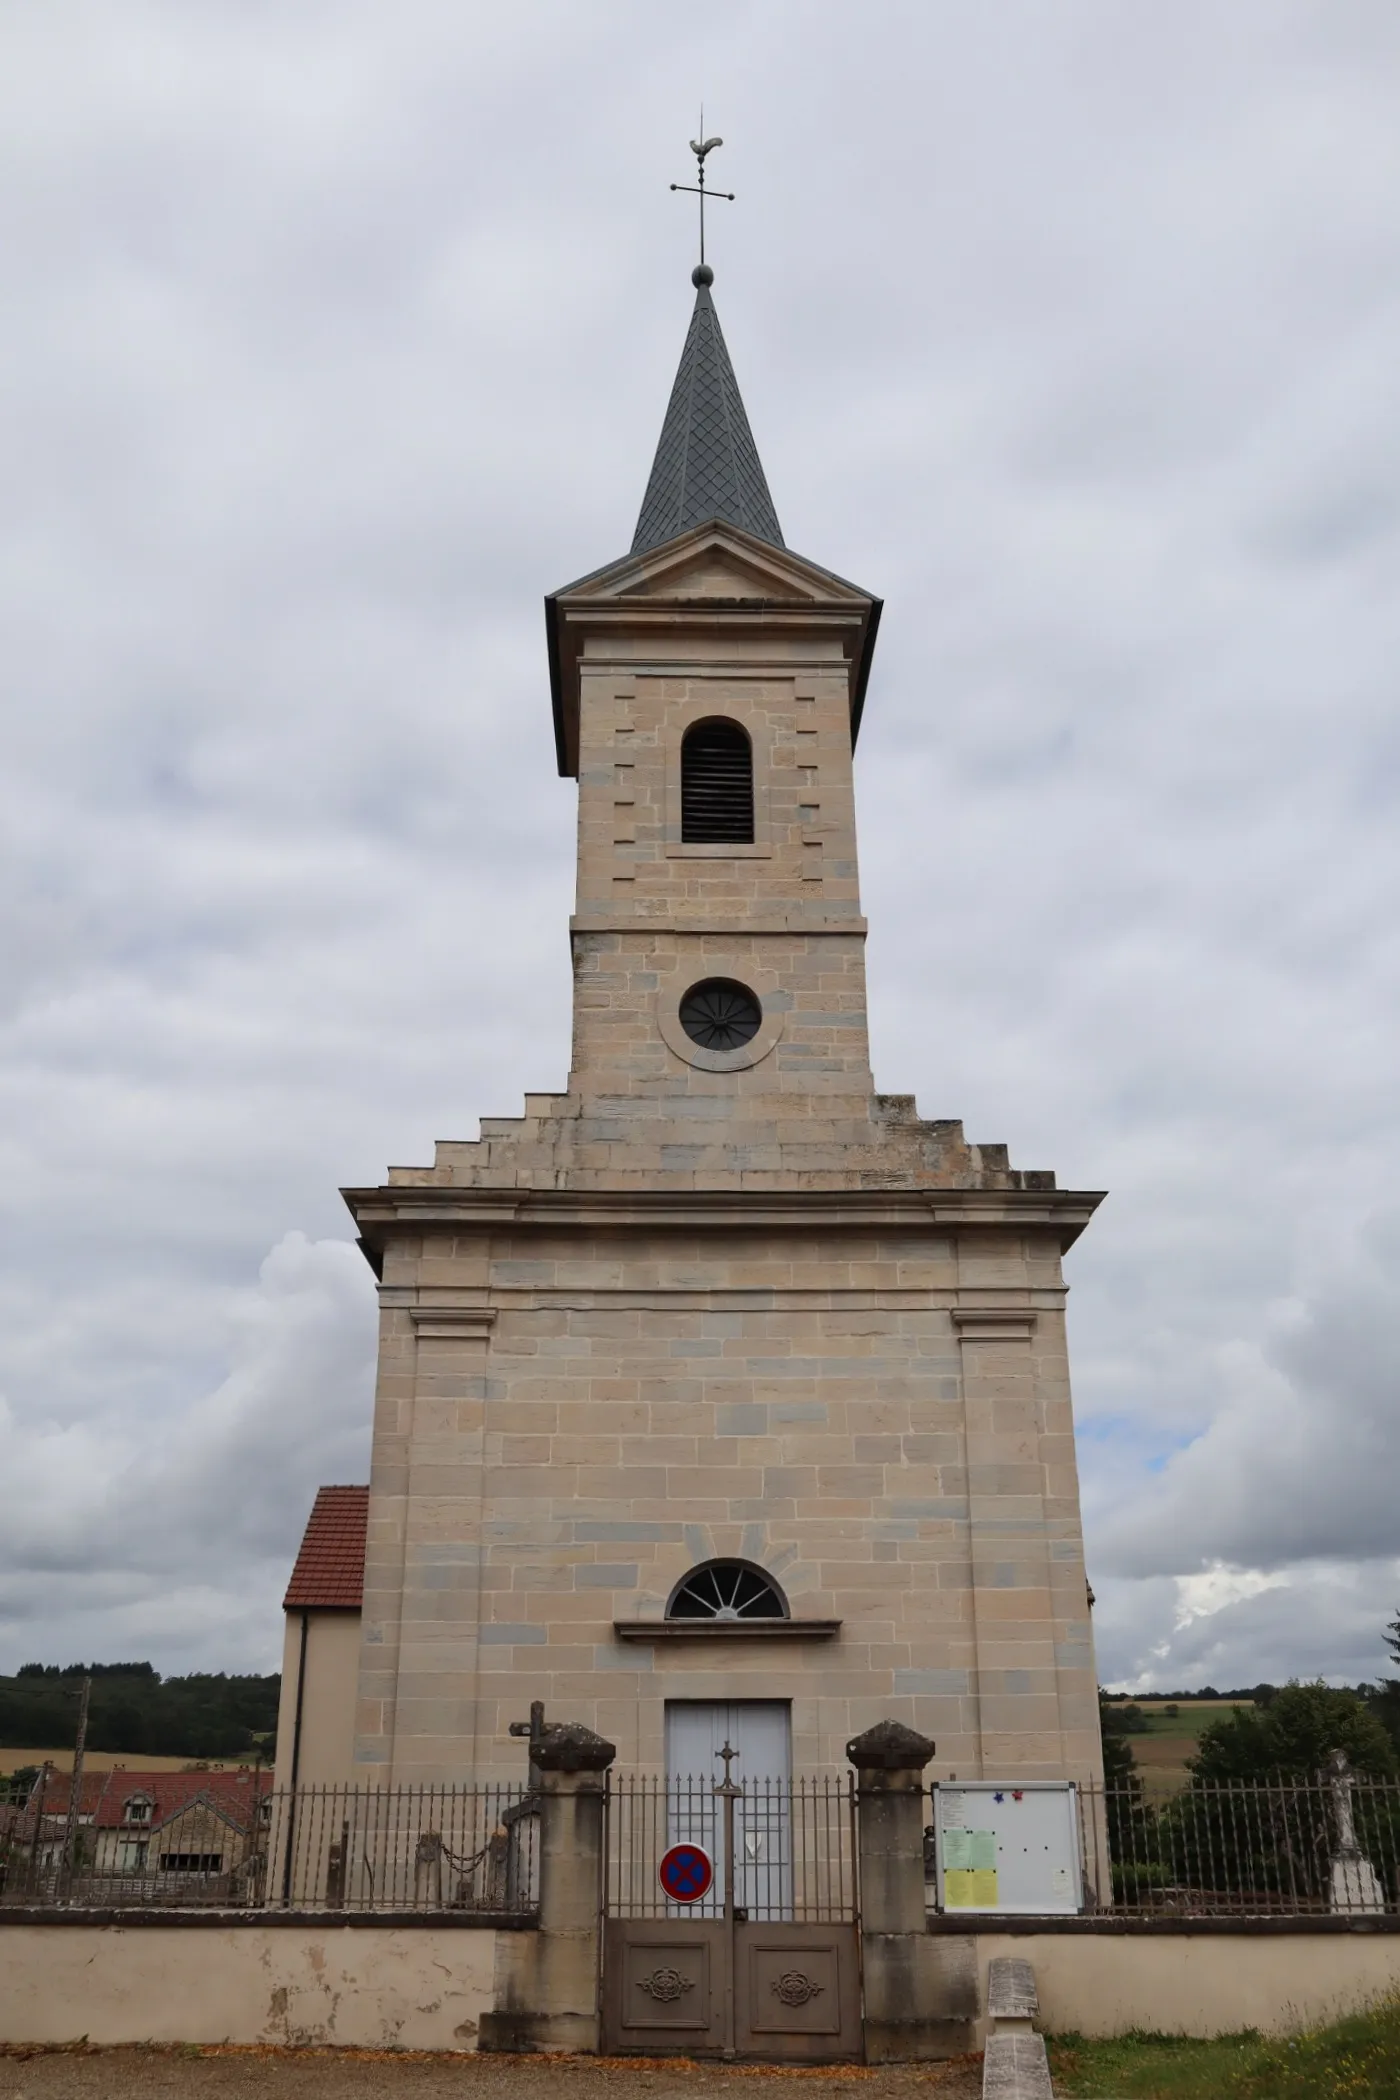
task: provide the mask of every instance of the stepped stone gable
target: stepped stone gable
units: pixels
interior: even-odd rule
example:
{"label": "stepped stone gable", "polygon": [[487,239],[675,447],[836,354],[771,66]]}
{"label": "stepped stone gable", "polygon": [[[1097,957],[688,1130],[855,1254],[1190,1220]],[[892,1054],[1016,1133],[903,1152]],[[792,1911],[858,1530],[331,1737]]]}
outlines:
{"label": "stepped stone gable", "polygon": [[[478,1138],[440,1142],[432,1165],[393,1168],[384,1186],[345,1192],[381,1281],[382,1329],[367,1550],[357,1761],[368,1781],[513,1776],[520,1754],[505,1732],[537,1700],[616,1743],[621,1766],[662,1769],[667,1700],[790,1700],[794,1768],[844,1770],[847,1742],[892,1719],[938,1743],[930,1775],[1097,1776],[1101,1761],[1065,1339],[1062,1258],[1100,1200],[1010,1165],[1004,1145],[969,1142],[957,1120],[920,1118],[911,1097],[876,1093],[870,1070],[852,760],[880,606],[869,593],[722,517],[598,570],[546,601],[560,771],[579,781],[573,1051],[566,1091],[526,1096],[522,1117],[483,1119]],[[716,715],[741,724],[753,745],[753,842],[687,844],[680,820],[680,750],[687,727]],[[791,1619],[780,1639],[666,1622],[667,1602],[691,1569],[713,1558],[747,1561],[779,1584]],[[688,989],[713,978],[747,987],[762,1013],[753,1038],[730,1049],[703,1049],[678,1019]],[[805,1621],[840,1622],[834,1638],[803,1637]]]}

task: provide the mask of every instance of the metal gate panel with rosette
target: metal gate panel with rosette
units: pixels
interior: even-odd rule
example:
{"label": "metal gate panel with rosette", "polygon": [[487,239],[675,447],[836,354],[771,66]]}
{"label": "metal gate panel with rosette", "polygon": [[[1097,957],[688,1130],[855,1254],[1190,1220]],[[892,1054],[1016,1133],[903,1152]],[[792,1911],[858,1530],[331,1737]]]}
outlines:
{"label": "metal gate panel with rosette", "polygon": [[604,2048],[611,2053],[714,2055],[723,2053],[723,1978],[725,1929],[722,1921],[619,1919],[606,1920],[604,1938]]}
{"label": "metal gate panel with rosette", "polygon": [[740,2055],[821,2062],[860,2056],[860,1993],[854,1924],[806,1925],[772,1922],[737,1924],[734,1943],[736,2052]]}

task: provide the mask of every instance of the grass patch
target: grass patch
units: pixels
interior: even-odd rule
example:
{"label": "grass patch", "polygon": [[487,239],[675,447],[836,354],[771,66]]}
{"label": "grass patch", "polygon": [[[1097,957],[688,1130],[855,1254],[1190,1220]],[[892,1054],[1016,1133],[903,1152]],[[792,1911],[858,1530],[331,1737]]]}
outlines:
{"label": "grass patch", "polygon": [[1057,2093],[1116,2100],[1400,2100],[1400,1996],[1368,2012],[1286,2038],[1263,2039],[1250,2032],[1204,2041],[1137,2033],[1105,2042],[1067,2036],[1049,2040],[1051,2063]]}
{"label": "grass patch", "polygon": [[1248,2032],[1206,2041],[1136,2032],[1107,2041],[1093,2041],[1072,2035],[1047,2039],[1056,2095],[1113,2096],[1113,2100],[1192,2100],[1217,2100],[1230,2090],[1227,2080],[1255,2059],[1260,2045],[1258,2036]]}

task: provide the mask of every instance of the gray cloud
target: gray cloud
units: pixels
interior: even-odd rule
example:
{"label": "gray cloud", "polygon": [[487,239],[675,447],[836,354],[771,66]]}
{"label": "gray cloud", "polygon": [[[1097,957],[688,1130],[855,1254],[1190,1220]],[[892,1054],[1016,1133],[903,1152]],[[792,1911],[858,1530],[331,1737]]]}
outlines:
{"label": "gray cloud", "polygon": [[1105,1563],[1126,1574],[1151,1575],[1221,1562],[1266,1572],[1313,1560],[1371,1560],[1394,1555],[1397,1542],[1394,1452],[1400,1413],[1400,1287],[1396,1283],[1400,1212],[1373,1221],[1347,1267],[1317,1298],[1280,1310],[1261,1349],[1234,1343],[1221,1351],[1212,1393],[1214,1413],[1202,1433],[1168,1459],[1150,1487],[1138,1492],[1129,1511],[1102,1514],[1097,1532]]}
{"label": "gray cloud", "polygon": [[[311,1242],[292,1232],[263,1261],[256,1286],[222,1300],[219,1345],[229,1367],[217,1386],[171,1409],[172,1419],[141,1421],[135,1407],[88,1408],[67,1421],[21,1417],[0,1404],[0,1636],[29,1652],[65,1635],[86,1653],[113,1639],[126,1655],[145,1637],[195,1661],[220,1637],[266,1646],[268,1628],[247,1623],[287,1574],[286,1547],[304,1518],[309,1486],[323,1480],[365,1477],[376,1321],[359,1254],[344,1241]],[[97,1330],[109,1340],[117,1323],[109,1314]]]}
{"label": "gray cloud", "polygon": [[[278,1590],[312,1486],[362,1469],[372,1299],[336,1191],[561,1081],[567,1064],[573,793],[553,776],[539,598],[627,544],[688,313],[689,207],[672,197],[702,84],[740,202],[716,209],[717,298],[790,542],[885,594],[888,609],[858,766],[879,1081],[1111,1199],[1069,1263],[1086,1506],[1105,1675],[1177,1681],[1375,1670],[1393,1593],[1393,1257],[1399,618],[1394,372],[1400,365],[1400,22],[1386,0],[1121,7],[875,8],[860,43],[828,0],[719,0],[695,20],[632,5],[505,12],[432,0],[266,8],[54,0],[0,30],[0,234],[6,764],[0,774],[0,1144],[8,1251],[0,1291],[5,1467],[0,1662],[100,1651],[237,1665],[276,1655]],[[260,1506],[268,1439],[285,1460]]]}

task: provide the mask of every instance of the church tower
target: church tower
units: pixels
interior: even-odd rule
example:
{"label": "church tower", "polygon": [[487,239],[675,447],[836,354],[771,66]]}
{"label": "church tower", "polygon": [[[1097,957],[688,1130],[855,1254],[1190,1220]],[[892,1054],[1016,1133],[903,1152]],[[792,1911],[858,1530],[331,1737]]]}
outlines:
{"label": "church tower", "polygon": [[391,1169],[386,1186],[345,1192],[380,1284],[382,1316],[360,1659],[355,1776],[371,1785],[518,1777],[521,1752],[506,1733],[534,1701],[611,1739],[624,1769],[709,1770],[709,1743],[732,1737],[751,1776],[843,1768],[847,1739],[890,1716],[935,1738],[933,1778],[1102,1776],[1066,1350],[1061,1259],[1100,1199],[1009,1166],[1005,1146],[968,1143],[958,1122],[921,1120],[910,1096],[876,1094],[870,1070],[852,771],[881,601],[785,545],[702,264],[689,329],[630,552],[545,600],[558,770],[579,782],[572,1067],[564,1094],[526,1096],[523,1117],[482,1120],[477,1141],[439,1142],[432,1167]]}

